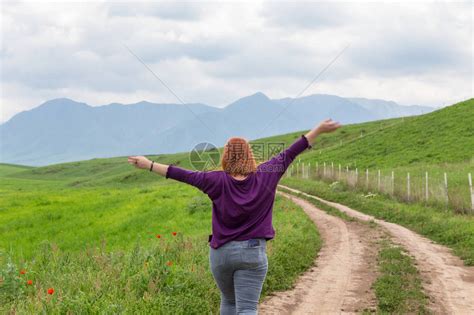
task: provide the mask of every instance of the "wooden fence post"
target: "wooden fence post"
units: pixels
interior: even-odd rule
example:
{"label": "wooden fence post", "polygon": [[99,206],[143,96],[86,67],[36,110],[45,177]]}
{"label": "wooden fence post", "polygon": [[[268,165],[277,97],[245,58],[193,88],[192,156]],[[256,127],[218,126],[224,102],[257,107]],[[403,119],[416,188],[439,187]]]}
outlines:
{"label": "wooden fence post", "polygon": [[380,193],[381,185],[381,172],[379,168],[378,173],[378,190]]}
{"label": "wooden fence post", "polygon": [[331,178],[334,178],[334,165],[332,161],[331,164]]}
{"label": "wooden fence post", "polygon": [[308,179],[310,175],[310,161],[308,164]]}
{"label": "wooden fence post", "polygon": [[471,173],[468,174],[469,185],[471,197],[471,209],[474,213],[474,192],[472,186],[472,180]]}
{"label": "wooden fence post", "polygon": [[298,161],[296,168],[296,176],[298,179],[299,175],[299,163]]}
{"label": "wooden fence post", "polygon": [[342,179],[341,178],[341,164],[339,164],[339,168],[338,169],[339,171],[338,176],[338,180]]}
{"label": "wooden fence post", "polygon": [[323,167],[323,177],[326,177],[326,162],[324,162]]}
{"label": "wooden fence post", "polygon": [[445,190],[446,204],[447,206],[449,203],[448,186],[448,184],[447,174],[445,171],[444,173],[444,186]]}
{"label": "wooden fence post", "polygon": [[356,168],[355,171],[356,181],[355,179],[356,186],[358,182],[358,168]]}
{"label": "wooden fence post", "polygon": [[367,167],[366,172],[366,188],[368,191],[369,185],[369,170]]}
{"label": "wooden fence post", "polygon": [[391,193],[393,197],[394,194],[394,172],[392,169],[391,176]]}

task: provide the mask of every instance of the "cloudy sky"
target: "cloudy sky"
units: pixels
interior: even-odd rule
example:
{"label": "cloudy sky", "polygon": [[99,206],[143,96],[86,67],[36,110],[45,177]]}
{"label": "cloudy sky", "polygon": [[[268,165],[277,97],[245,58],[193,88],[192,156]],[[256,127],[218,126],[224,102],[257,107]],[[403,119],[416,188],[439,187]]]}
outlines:
{"label": "cloudy sky", "polygon": [[319,93],[393,100],[405,105],[413,104],[441,106],[471,97],[473,93],[473,36],[472,31],[473,7],[471,2],[419,2],[415,3],[303,2],[179,2],[136,3],[116,2],[57,3],[47,2],[1,2],[1,123],[19,112],[30,109],[49,99],[66,97],[93,105],[101,105],[113,102],[130,103],[146,100],[154,102],[177,102],[173,95],[131,54],[127,47],[144,62],[185,102],[199,102],[221,107],[241,97],[261,91],[273,98],[294,97],[343,50],[340,56],[304,95]]}

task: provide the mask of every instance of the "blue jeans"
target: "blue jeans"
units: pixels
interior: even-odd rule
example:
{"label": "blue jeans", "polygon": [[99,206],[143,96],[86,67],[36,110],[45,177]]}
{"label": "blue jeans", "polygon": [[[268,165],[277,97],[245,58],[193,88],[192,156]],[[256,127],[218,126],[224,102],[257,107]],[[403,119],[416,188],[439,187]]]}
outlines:
{"label": "blue jeans", "polygon": [[209,257],[211,270],[215,280],[221,292],[220,315],[238,314],[257,314],[257,309],[260,295],[262,288],[268,269],[268,262],[266,252],[266,240],[258,238],[253,240],[237,241],[228,242],[217,249],[210,247],[210,255]]}

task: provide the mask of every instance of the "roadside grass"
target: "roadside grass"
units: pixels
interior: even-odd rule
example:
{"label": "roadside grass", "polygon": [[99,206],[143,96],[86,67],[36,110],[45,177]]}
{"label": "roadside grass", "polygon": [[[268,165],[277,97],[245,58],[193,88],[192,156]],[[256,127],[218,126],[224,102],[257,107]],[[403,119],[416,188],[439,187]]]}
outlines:
{"label": "roadside grass", "polygon": [[426,309],[427,301],[427,297],[423,291],[420,275],[415,266],[414,261],[402,247],[394,245],[389,240],[385,239],[380,242],[382,246],[378,256],[378,260],[379,276],[373,285],[378,303],[377,313],[382,314],[427,314],[428,310]]}
{"label": "roadside grass", "polygon": [[310,194],[315,195],[327,200],[344,204],[364,213],[369,214],[377,218],[402,225],[418,233],[427,237],[436,242],[447,246],[453,249],[454,254],[458,256],[463,260],[465,265],[471,266],[474,265],[474,217],[469,215],[455,214],[419,204],[406,204],[378,194],[366,194],[358,192],[344,190],[340,185],[330,185],[321,181],[284,177],[281,182],[283,184]]}

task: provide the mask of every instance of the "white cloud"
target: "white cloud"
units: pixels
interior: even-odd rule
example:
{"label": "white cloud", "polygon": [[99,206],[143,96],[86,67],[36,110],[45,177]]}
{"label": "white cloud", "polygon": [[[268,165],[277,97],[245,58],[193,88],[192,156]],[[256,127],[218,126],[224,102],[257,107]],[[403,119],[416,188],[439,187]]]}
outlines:
{"label": "white cloud", "polygon": [[168,1],[156,3],[108,2],[64,3],[2,3],[1,92],[2,123],[20,111],[35,107],[48,99],[66,97],[96,105],[114,102],[131,103],[145,99],[154,102],[178,102],[123,45],[128,46],[185,101],[223,106],[242,96],[261,91],[274,98],[294,96],[350,42],[350,47],[305,94],[320,93],[388,99],[404,104],[445,105],[472,96],[472,3],[425,2],[406,5],[398,3],[357,3],[269,2],[223,3],[206,2],[178,3]]}

